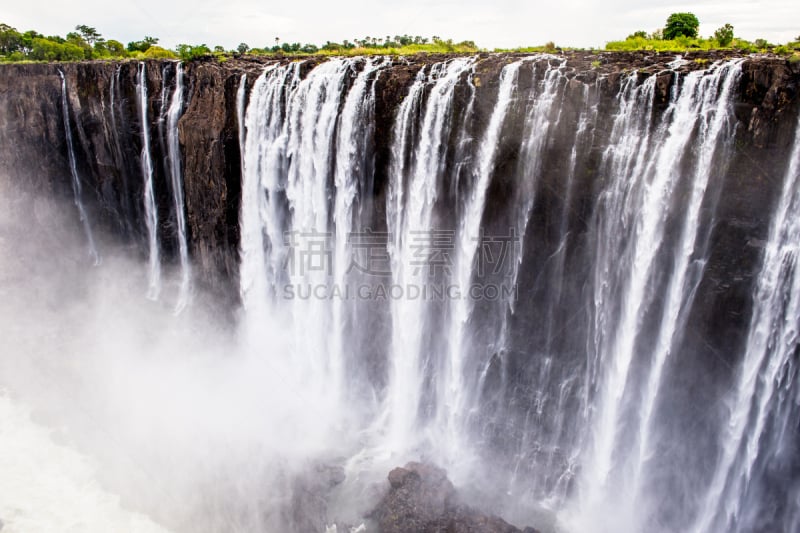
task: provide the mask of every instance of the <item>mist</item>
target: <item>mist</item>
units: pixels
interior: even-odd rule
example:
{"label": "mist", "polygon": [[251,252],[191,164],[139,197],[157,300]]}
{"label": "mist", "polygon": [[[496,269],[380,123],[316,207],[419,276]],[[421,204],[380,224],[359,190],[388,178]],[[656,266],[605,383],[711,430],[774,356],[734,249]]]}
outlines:
{"label": "mist", "polygon": [[[322,464],[341,464],[341,453],[352,441],[341,415],[313,396],[287,356],[288,344],[280,324],[264,325],[258,347],[240,340],[235,319],[195,290],[191,308],[176,316],[170,297],[177,294],[178,275],[166,275],[164,297],[157,302],[145,298],[146,266],[134,250],[115,246],[110,238],[99,235],[102,263],[93,267],[82,233],[76,230],[74,206],[10,190],[6,184],[0,211],[0,333],[3,345],[0,366],[3,461],[30,461],[32,478],[4,479],[0,517],[9,531],[69,530],[71,522],[81,531],[161,531],[140,512],[172,531],[286,531],[298,502],[293,500],[297,476]],[[22,428],[8,418],[25,421]]]}

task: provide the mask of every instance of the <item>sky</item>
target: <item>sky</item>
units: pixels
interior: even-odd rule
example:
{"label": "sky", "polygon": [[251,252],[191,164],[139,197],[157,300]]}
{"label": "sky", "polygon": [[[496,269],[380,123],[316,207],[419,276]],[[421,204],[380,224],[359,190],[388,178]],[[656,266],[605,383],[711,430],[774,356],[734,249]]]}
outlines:
{"label": "sky", "polygon": [[34,29],[47,35],[64,35],[80,23],[94,27],[108,39],[114,38],[125,43],[150,35],[159,38],[162,46],[172,48],[179,43],[217,45],[230,49],[243,42],[252,47],[273,46],[275,41],[323,44],[328,41],[403,34],[470,40],[484,48],[540,45],[552,40],[559,46],[602,47],[607,41],[621,39],[636,30],[652,31],[663,26],[670,13],[689,11],[699,16],[701,36],[708,36],[725,23],[732,23],[736,36],[751,40],[762,38],[778,43],[790,41],[800,34],[800,4],[795,0],[686,0],[644,3],[640,0],[606,0],[599,2],[584,0],[394,0],[314,0],[270,2],[265,0],[111,0],[74,0],[63,3],[46,0],[0,0],[0,20],[22,31]]}

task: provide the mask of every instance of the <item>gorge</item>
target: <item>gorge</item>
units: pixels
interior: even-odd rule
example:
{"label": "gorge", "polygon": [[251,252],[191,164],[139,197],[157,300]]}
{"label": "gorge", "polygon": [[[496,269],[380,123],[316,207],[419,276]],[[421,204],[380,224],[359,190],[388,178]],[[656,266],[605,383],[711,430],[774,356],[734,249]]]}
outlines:
{"label": "gorge", "polygon": [[[71,461],[90,461],[99,493],[75,497],[120,501],[104,524],[116,531],[377,531],[373,510],[387,490],[386,473],[413,460],[443,467],[466,503],[514,524],[546,532],[639,531],[750,532],[800,530],[800,339],[800,65],[775,57],[705,51],[689,54],[568,52],[554,55],[494,54],[396,57],[163,61],[0,65],[0,225],[3,349],[0,371],[2,425],[42,424]],[[46,530],[35,520],[69,519],[70,513],[41,507],[0,504],[3,531]]]}

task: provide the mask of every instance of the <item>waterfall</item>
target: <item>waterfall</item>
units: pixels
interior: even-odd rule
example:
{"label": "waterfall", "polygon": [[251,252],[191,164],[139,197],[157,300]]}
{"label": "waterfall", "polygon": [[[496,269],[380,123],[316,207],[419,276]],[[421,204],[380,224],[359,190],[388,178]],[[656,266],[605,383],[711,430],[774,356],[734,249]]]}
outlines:
{"label": "waterfall", "polygon": [[[429,273],[422,258],[416,254],[420,243],[416,239],[432,229],[433,208],[437,197],[437,186],[443,176],[445,147],[451,133],[455,86],[473,68],[474,58],[460,58],[432,66],[427,76],[421,70],[399,109],[394,128],[394,141],[390,174],[390,190],[387,196],[387,223],[392,241],[389,246],[393,284],[401,287],[424,286]],[[389,386],[387,393],[386,410],[389,425],[387,442],[390,449],[404,450],[416,433],[416,426],[423,386],[427,348],[424,344],[425,330],[425,300],[398,299],[392,301],[392,329]],[[426,101],[422,100],[429,82],[432,85]],[[415,122],[421,116],[421,122],[418,127]]]}
{"label": "waterfall", "polygon": [[[345,288],[348,284],[353,257],[352,234],[358,228],[354,206],[358,199],[358,189],[372,178],[368,174],[370,153],[368,141],[371,132],[366,125],[374,120],[375,78],[383,62],[371,58],[366,60],[348,93],[340,115],[340,125],[336,142],[334,178],[335,194],[332,217],[334,228],[333,236],[332,281],[336,290]],[[353,310],[349,300],[341,298],[334,302],[332,313],[331,365],[333,370],[331,378],[333,390],[342,390],[347,375],[348,325]]]}
{"label": "waterfall", "polygon": [[179,294],[175,312],[179,312],[187,305],[191,284],[191,266],[189,261],[188,250],[184,198],[184,185],[182,177],[180,148],[178,134],[178,122],[183,111],[184,86],[183,81],[183,67],[181,63],[175,63],[175,86],[167,113],[167,133],[169,172],[175,212],[181,273]]}
{"label": "waterfall", "polygon": [[287,99],[299,80],[299,62],[288,66],[268,66],[252,87],[246,112],[243,110],[244,98],[239,101],[244,127],[240,134],[243,141],[243,176],[242,185],[240,290],[243,303],[254,322],[263,317],[270,301],[274,298],[280,282],[284,279],[282,268],[287,253],[284,244],[284,216],[281,199],[285,185],[282,173],[285,168],[285,146],[287,134],[285,122]]}
{"label": "waterfall", "polygon": [[81,223],[88,243],[89,255],[95,266],[100,265],[100,257],[97,251],[95,244],[90,222],[82,200],[82,187],[80,177],[77,170],[77,165],[74,150],[74,145],[69,120],[69,108],[65,77],[62,71],[58,70],[61,79],[62,113],[62,117],[64,125],[70,171],[72,179],[72,186],[75,206],[77,207]]}
{"label": "waterfall", "polygon": [[[660,124],[652,124],[647,113],[628,113],[624,109],[651,105],[654,77],[649,78],[642,87],[631,84],[621,95],[621,109],[611,135],[620,141],[611,143],[604,159],[615,181],[603,199],[596,223],[599,236],[595,269],[596,305],[595,355],[603,361],[594,433],[583,485],[586,506],[608,505],[607,495],[611,489],[619,503],[627,506],[626,521],[642,513],[642,503],[634,504],[651,454],[652,420],[664,366],[698,281],[697,271],[691,272],[692,256],[698,262],[706,255],[696,245],[702,241],[698,219],[716,155],[725,161],[733,110],[730,101],[740,70],[740,60],[715,65],[708,71],[695,71],[685,76],[679,92],[675,92]],[[642,393],[632,392],[631,374],[642,350],[643,322],[657,300],[663,305]],[[688,201],[678,216],[669,214],[680,181],[688,177],[691,186]],[[657,275],[664,275],[658,261],[664,252],[670,259],[666,294],[655,293]],[[680,220],[679,237],[669,250],[663,251],[670,225]],[[698,146],[698,154],[686,173],[686,152],[691,142]],[[621,448],[629,446],[634,442],[632,453],[617,457]]]}
{"label": "waterfall", "polygon": [[[729,417],[721,426],[719,441],[721,453],[693,531],[750,531],[741,521],[751,519],[746,514],[747,492],[758,466],[776,458],[782,446],[796,447],[796,441],[791,440],[792,425],[796,425],[800,411],[800,397],[795,389],[798,377],[797,347],[800,340],[800,249],[800,137],[799,121],[780,198],[773,218],[754,297],[754,306],[744,356],[737,371],[736,382],[728,397]],[[800,492],[800,486],[795,478],[780,505],[792,506]],[[764,431],[771,419],[778,426],[774,431],[785,436],[770,450],[770,435]],[[784,522],[784,531],[797,531],[800,526],[800,517],[796,512]]]}
{"label": "waterfall", "polygon": [[521,65],[519,61],[504,67],[501,72],[497,100],[492,112],[483,140],[480,144],[472,187],[469,192],[457,233],[453,284],[461,290],[461,297],[454,300],[451,305],[448,335],[449,347],[444,375],[440,385],[439,412],[439,426],[445,430],[445,442],[449,442],[453,453],[460,447],[462,432],[458,419],[464,414],[465,401],[463,395],[465,391],[464,374],[465,370],[464,357],[465,332],[472,310],[472,301],[468,293],[473,274],[473,266],[479,243],[479,235],[486,197],[486,192],[494,167],[501,130],[516,87],[518,72]]}
{"label": "waterfall", "polygon": [[[342,466],[346,480],[332,492],[328,518],[344,525],[384,472],[411,460],[443,465],[466,503],[541,531],[691,532],[800,530],[797,436],[800,413],[800,121],[785,135],[774,109],[795,120],[793,108],[752,103],[753,59],[728,59],[705,64],[679,58],[627,73],[587,65],[569,54],[479,55],[472,57],[347,57],[258,60],[217,64],[214,75],[224,74],[224,107],[236,109],[222,124],[212,158],[242,176],[238,228],[229,226],[238,175],[212,176],[215,213],[208,213],[194,188],[187,200],[184,177],[197,170],[196,146],[180,144],[178,124],[193,125],[209,94],[187,90],[198,71],[175,61],[163,64],[157,131],[152,140],[146,63],[137,65],[135,105],[125,103],[127,65],[117,66],[101,89],[105,142],[96,161],[118,166],[95,190],[111,203],[142,176],[149,298],[158,299],[162,289],[157,206],[175,213],[178,291],[173,320],[193,322],[203,309],[203,280],[214,267],[237,268],[240,308],[231,313],[231,334],[209,350],[225,351],[225,361],[201,360],[221,383],[219,413],[236,412],[240,418],[202,430],[241,436],[247,470],[268,470],[281,495],[248,499],[260,473],[231,482],[247,502],[212,502],[225,510],[209,530],[244,508],[241,528],[293,520],[305,486],[292,478]],[[65,77],[60,71],[63,115],[74,198],[93,258],[99,262],[81,192]],[[99,136],[72,109],[75,131],[87,152]],[[134,208],[117,227],[133,227],[142,217]],[[121,199],[100,214],[129,211]],[[503,289],[497,299],[471,289]],[[767,152],[776,156],[769,165],[755,160]],[[225,249],[238,235],[238,251]],[[189,238],[199,260],[190,261]]]}
{"label": "waterfall", "polygon": [[142,147],[140,159],[143,180],[144,194],[145,219],[148,244],[148,283],[147,298],[157,300],[161,290],[160,256],[158,238],[158,217],[153,184],[153,164],[151,159],[150,136],[149,130],[146,67],[145,62],[140,62],[138,66],[136,85],[136,91],[138,98],[137,103],[139,115]]}

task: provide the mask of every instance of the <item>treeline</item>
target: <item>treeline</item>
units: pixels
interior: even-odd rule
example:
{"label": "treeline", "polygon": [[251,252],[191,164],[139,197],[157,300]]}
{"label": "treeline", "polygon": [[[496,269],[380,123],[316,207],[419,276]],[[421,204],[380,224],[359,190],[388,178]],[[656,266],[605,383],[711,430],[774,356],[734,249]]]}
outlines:
{"label": "treeline", "polygon": [[105,39],[95,28],[84,25],[78,25],[73,32],[67,33],[65,37],[56,35],[46,36],[34,30],[22,32],[4,23],[0,23],[0,57],[8,61],[22,61],[26,60],[43,61],[76,61],[88,59],[103,59],[132,57],[175,58],[177,54],[157,46],[159,39],[148,37],[125,45],[119,41],[111,39]]}
{"label": "treeline", "polygon": [[605,49],[615,51],[645,50],[664,51],[678,51],[694,49],[703,50],[730,49],[753,53],[764,52],[770,52],[778,54],[792,54],[800,49],[800,35],[794,41],[780,46],[769,42],[765,39],[757,39],[751,42],[735,36],[734,28],[731,24],[727,23],[717,29],[707,38],[699,37],[699,30],[700,20],[692,13],[673,13],[667,19],[665,26],[652,32],[637,31],[627,36],[625,40],[607,42]]}
{"label": "treeline", "polygon": [[474,52],[479,50],[473,41],[454,42],[450,39],[444,40],[437,36],[430,38],[406,35],[387,36],[383,38],[366,37],[362,39],[345,40],[340,43],[330,41],[321,46],[297,43],[282,43],[278,37],[273,45],[253,48],[242,42],[236,49],[228,50],[221,46],[210,47],[205,44],[194,45],[180,44],[172,51],[159,46],[159,39],[151,36],[125,44],[117,40],[104,38],[94,27],[79,25],[64,37],[56,35],[46,36],[34,30],[21,32],[7,24],[0,23],[0,61],[74,61],[98,59],[144,58],[168,58],[189,60],[206,56],[215,56],[221,60],[236,55],[246,54],[261,55],[345,55],[386,53],[390,54]]}

